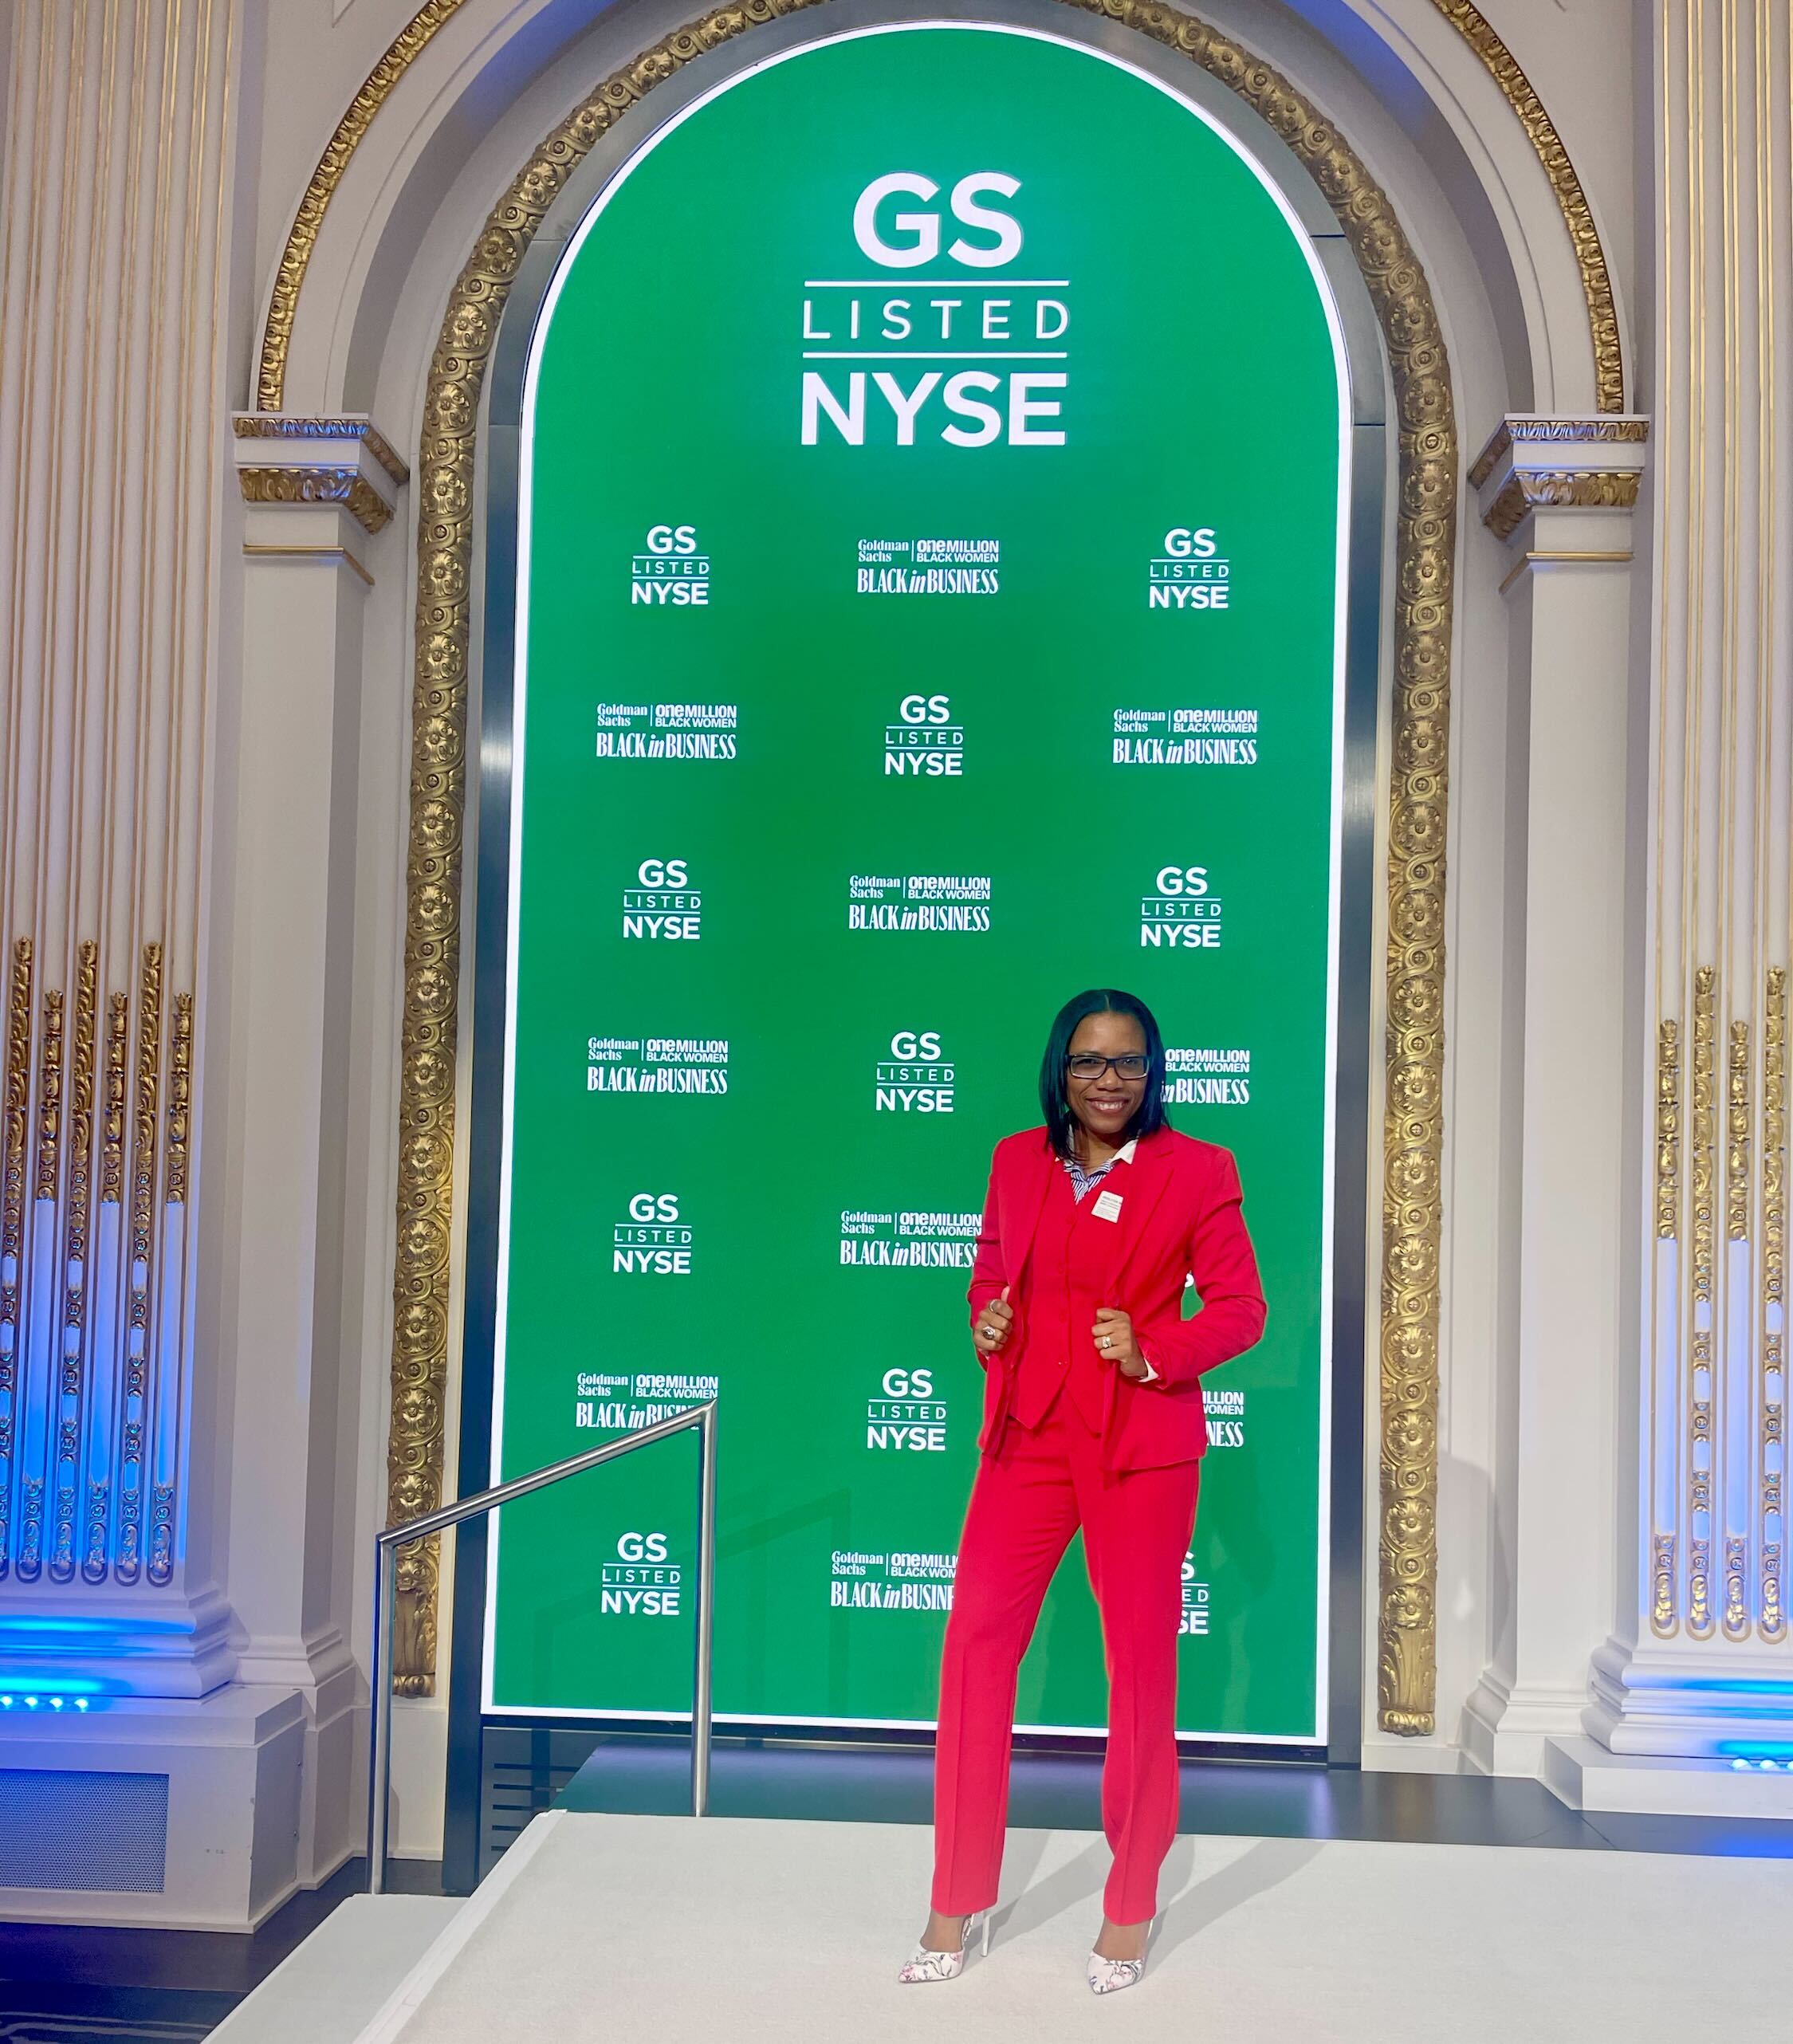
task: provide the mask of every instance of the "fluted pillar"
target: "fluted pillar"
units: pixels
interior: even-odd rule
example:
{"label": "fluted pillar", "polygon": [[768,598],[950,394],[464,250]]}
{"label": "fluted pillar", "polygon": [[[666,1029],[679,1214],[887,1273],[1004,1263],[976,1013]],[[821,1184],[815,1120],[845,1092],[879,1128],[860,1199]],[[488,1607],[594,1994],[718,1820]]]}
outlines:
{"label": "fluted pillar", "polygon": [[1657,0],[1658,180],[1655,479],[1657,595],[1653,615],[1647,1097],[1634,1102],[1648,1171],[1637,1202],[1643,1268],[1633,1559],[1613,1640],[1597,1655],[1587,1740],[1559,1757],[1583,1801],[1679,1808],[1793,1810],[1793,1779],[1731,1763],[1793,1755],[1793,1642],[1789,1637],[1786,1504],[1787,1014],[1793,763],[1793,31],[1784,0]]}
{"label": "fluted pillar", "polygon": [[3,937],[5,1110],[0,1212],[0,1689],[98,1683],[93,1695],[200,1696],[231,1674],[203,1441],[216,1378],[195,1366],[196,1262],[205,1178],[202,855],[217,635],[214,584],[222,477],[214,428],[223,382],[218,312],[231,133],[236,0],[76,0],[20,8],[14,17],[6,135],[0,424],[0,642],[9,649],[0,722],[0,932]]}
{"label": "fluted pillar", "polygon": [[0,219],[0,1769],[33,1778],[37,1822],[0,1834],[0,1914],[246,1928],[294,1885],[306,1709],[297,1693],[242,1680],[225,1584],[231,1356],[224,1342],[229,1174],[220,1168],[229,1034],[216,996],[215,845],[234,718],[222,592],[230,338],[242,0],[33,0],[11,14]]}

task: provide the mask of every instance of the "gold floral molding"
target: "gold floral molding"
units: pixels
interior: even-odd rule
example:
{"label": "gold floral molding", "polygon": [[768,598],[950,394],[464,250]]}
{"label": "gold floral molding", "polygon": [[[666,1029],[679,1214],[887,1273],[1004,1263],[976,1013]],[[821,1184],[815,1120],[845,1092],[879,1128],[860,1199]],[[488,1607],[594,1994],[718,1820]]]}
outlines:
{"label": "gold floral molding", "polygon": [[1484,515],[1484,523],[1502,540],[1510,537],[1532,510],[1543,507],[1590,509],[1632,509],[1637,502],[1641,478],[1639,470],[1515,470]]}
{"label": "gold floral molding", "polygon": [[[1193,61],[1251,105],[1297,155],[1339,218],[1365,279],[1388,349],[1398,421],[1394,680],[1389,821],[1386,1067],[1381,1377],[1382,1423],[1378,1688],[1382,1727],[1406,1735],[1431,1732],[1434,1716],[1437,1369],[1443,1114],[1444,922],[1450,649],[1458,485],[1458,443],[1447,356],[1429,284],[1390,202],[1337,129],[1274,69],[1203,23],[1165,6],[1127,0],[1063,0],[1131,28]],[[452,292],[429,373],[421,441],[419,548],[388,1496],[390,1523],[428,1510],[440,1498],[448,1366],[454,1083],[471,586],[479,398],[505,301],[535,233],[572,173],[617,119],[691,59],[752,29],[823,0],[745,0],[682,28],[609,78],[549,136],[490,214]],[[437,1652],[438,1554],[432,1541],[400,1555],[395,1685],[404,1695],[431,1694]]]}
{"label": "gold floral molding", "polygon": [[[1465,0],[1433,0],[1438,12],[1474,50],[1519,117],[1543,165],[1575,250],[1587,303],[1594,365],[1597,409],[1603,413],[1624,411],[1623,373],[1616,311],[1604,254],[1583,189],[1565,147],[1525,73],[1478,9]],[[257,375],[257,410],[278,414],[283,403],[286,364],[300,293],[328,206],[359,143],[408,67],[460,6],[462,0],[428,0],[391,44],[345,112],[309,181],[282,250],[265,325]]]}
{"label": "gold floral molding", "polygon": [[356,147],[405,70],[462,3],[462,0],[427,0],[385,51],[341,118],[306,187],[281,256],[265,321],[257,377],[256,409],[276,414],[281,410],[286,362],[301,289],[328,206]]}
{"label": "gold floral molding", "polygon": [[1433,0],[1436,9],[1476,52],[1524,126],[1545,172],[1573,245],[1586,301],[1594,364],[1596,409],[1603,413],[1618,413],[1625,410],[1623,368],[1615,303],[1603,250],[1587,197],[1567,151],[1529,80],[1509,50],[1472,0]]}
{"label": "gold floral molding", "polygon": [[245,502],[281,505],[341,504],[369,534],[377,533],[391,521],[392,508],[355,468],[331,466],[298,468],[246,467],[237,471]]}

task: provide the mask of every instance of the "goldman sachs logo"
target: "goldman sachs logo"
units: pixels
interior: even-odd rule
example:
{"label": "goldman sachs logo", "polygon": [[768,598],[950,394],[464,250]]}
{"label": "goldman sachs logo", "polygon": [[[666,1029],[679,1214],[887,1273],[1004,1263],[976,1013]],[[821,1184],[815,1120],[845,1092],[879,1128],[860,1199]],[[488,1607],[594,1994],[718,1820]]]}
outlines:
{"label": "goldman sachs logo", "polygon": [[805,279],[801,307],[800,443],[905,447],[933,440],[961,447],[1064,446],[1071,319],[1068,279],[1015,275],[1025,241],[1020,212],[1006,210],[1023,189],[1020,180],[998,170],[969,171],[948,184],[919,170],[894,170],[873,178],[859,192],[851,215],[854,241],[866,267],[882,275]]}

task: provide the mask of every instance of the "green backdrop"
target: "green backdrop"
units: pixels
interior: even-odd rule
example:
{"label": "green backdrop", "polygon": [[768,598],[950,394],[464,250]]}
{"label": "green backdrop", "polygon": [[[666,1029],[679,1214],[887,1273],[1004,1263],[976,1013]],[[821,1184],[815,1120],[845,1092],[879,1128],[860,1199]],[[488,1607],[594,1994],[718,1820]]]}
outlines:
{"label": "green backdrop", "polygon": [[[721,1398],[716,1706],[724,1717],[926,1724],[981,1401],[964,1299],[991,1145],[1036,1120],[1039,1050],[1056,1008],[1084,985],[1118,984],[1153,1004],[1170,1046],[1174,1125],[1237,1152],[1271,1308],[1264,1342],[1207,1380],[1211,1445],[1187,1584],[1180,1721],[1191,1733],[1285,1741],[1320,1737],[1328,1189],[1342,666],[1343,351],[1311,250],[1239,146],[1158,83],[1082,47],[1013,30],[934,26],[816,43],[718,89],[645,142],[569,244],[533,337],[523,419],[494,1474],[516,1475],[710,1395]],[[694,1445],[686,1437],[508,1510],[490,1562],[487,1708],[533,1714],[682,1714],[689,1708]],[[1105,1721],[1100,1637],[1074,1547],[1023,1673],[1023,1722],[1085,1728]]]}

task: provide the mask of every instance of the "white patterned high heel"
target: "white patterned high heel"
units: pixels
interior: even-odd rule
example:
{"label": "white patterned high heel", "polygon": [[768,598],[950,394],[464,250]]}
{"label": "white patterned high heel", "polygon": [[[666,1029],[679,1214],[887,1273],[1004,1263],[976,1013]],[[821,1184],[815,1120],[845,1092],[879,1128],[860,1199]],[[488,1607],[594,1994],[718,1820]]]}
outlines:
{"label": "white patterned high heel", "polygon": [[964,1920],[961,1928],[961,1945],[957,1951],[934,1951],[918,1944],[910,1959],[902,1965],[898,1975],[900,1983],[914,1984],[954,1979],[962,1972],[973,1933],[979,1935],[981,1956],[988,1956],[991,1920],[989,1910],[970,1913]]}
{"label": "white patterned high heel", "polygon": [[1093,1993],[1100,1995],[1121,1991],[1137,1985],[1142,1978],[1146,1966],[1146,1956],[1158,1918],[1154,1916],[1148,1926],[1145,1948],[1138,1959],[1110,1959],[1091,1950],[1087,1968],[1087,1984]]}

